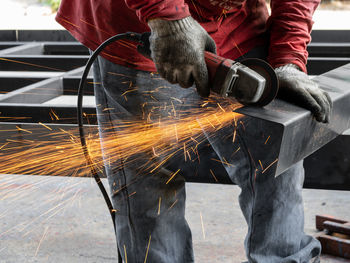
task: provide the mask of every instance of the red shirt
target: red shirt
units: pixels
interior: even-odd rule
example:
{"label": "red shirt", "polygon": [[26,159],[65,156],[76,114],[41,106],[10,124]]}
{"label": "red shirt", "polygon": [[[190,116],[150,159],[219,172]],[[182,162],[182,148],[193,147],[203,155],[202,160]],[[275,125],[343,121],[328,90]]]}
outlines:
{"label": "red shirt", "polygon": [[[261,45],[268,41],[264,34],[267,30],[270,32],[268,61],[275,67],[291,63],[297,64],[304,72],[308,54],[305,47],[310,41],[310,33],[312,25],[312,15],[321,0],[271,0],[271,16],[269,16],[265,0],[88,0],[62,0],[56,19],[63,26],[79,41],[90,49],[94,50],[105,40],[113,35],[130,31],[137,32],[145,32],[150,30],[146,23],[149,18],[160,18],[168,20],[177,20],[191,15],[204,27],[215,41],[217,46],[218,54],[226,58],[235,59],[256,46]],[[102,56],[115,63],[142,70],[155,71],[154,63],[136,52],[135,44],[125,41],[121,41],[106,49]]]}

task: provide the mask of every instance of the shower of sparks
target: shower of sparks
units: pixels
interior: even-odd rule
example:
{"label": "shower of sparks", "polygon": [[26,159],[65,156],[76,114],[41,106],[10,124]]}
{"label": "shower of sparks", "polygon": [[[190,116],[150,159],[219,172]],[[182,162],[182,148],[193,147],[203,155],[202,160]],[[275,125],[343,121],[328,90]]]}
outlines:
{"label": "shower of sparks", "polygon": [[[182,158],[186,161],[191,162],[200,161],[200,146],[207,142],[207,138],[216,139],[216,132],[225,127],[232,126],[232,136],[241,115],[233,111],[241,105],[229,102],[218,104],[208,100],[199,109],[183,112],[177,109],[179,101],[173,98],[173,103],[169,105],[163,105],[158,110],[170,110],[168,116],[160,118],[155,114],[146,112],[147,105],[145,105],[144,119],[123,121],[115,124],[116,129],[106,129],[102,144],[103,152],[106,157],[103,161],[101,149],[101,141],[96,127],[86,126],[87,136],[87,147],[94,163],[99,171],[103,171],[103,165],[112,165],[117,169],[125,165],[140,169],[146,174],[155,172],[173,158]],[[11,125],[5,130],[0,130],[3,134],[8,134],[7,138],[0,143],[0,200],[9,205],[28,198],[33,198],[39,189],[47,186],[52,182],[50,177],[40,177],[32,183],[26,183],[19,174],[42,175],[58,176],[63,175],[74,177],[83,176],[90,176],[90,168],[87,164],[81,147],[78,129],[74,127],[63,129],[52,124],[40,122],[36,125],[31,124]],[[80,181],[69,181],[76,178],[69,178],[47,193],[42,201],[36,205],[37,215],[27,221],[15,222],[0,230],[0,237],[14,233],[20,233],[21,238],[28,238],[56,216],[63,213],[74,205],[79,206],[85,190],[79,189]],[[44,229],[38,245],[36,243],[33,252],[38,253],[47,236],[48,228]],[[166,183],[170,183],[182,171],[178,170],[169,174]],[[53,110],[48,113],[55,122],[63,119]],[[6,120],[12,120],[30,119],[30,117],[0,116]],[[11,215],[10,210],[0,212],[0,219]],[[174,207],[179,200],[175,198],[174,202],[168,207],[168,211]],[[162,200],[159,196],[158,216],[161,212]],[[231,166],[224,158],[218,161]],[[127,260],[126,247],[124,247],[125,260]],[[138,195],[134,191],[129,197]],[[212,170],[211,175],[216,178]],[[3,174],[14,176],[1,176]],[[190,105],[180,104],[185,107]],[[118,188],[115,192],[122,190]],[[124,95],[129,96],[130,92]]]}
{"label": "shower of sparks", "polygon": [[[107,132],[103,142],[103,150],[110,163],[117,165],[137,165],[142,161],[144,171],[154,172],[172,158],[183,154],[183,158],[188,161],[199,160],[198,146],[205,141],[204,132],[210,136],[215,136],[215,132],[228,125],[233,125],[241,115],[232,111],[238,106],[232,104],[205,109],[202,108],[192,114],[184,114],[180,119],[172,117],[156,122],[148,122],[141,120],[124,121],[117,125],[118,131]],[[39,123],[42,128],[28,128],[24,126],[16,126],[15,138],[8,138],[0,147],[0,173],[7,174],[67,175],[74,176],[88,176],[90,172],[83,155],[78,134],[75,130],[52,129],[55,127],[48,124]],[[96,131],[87,136],[87,146],[91,156],[99,170],[103,171],[103,163],[101,151],[100,139]],[[50,113],[54,119],[58,120],[61,118],[52,110]],[[166,183],[169,183],[180,170],[172,174]],[[231,165],[224,159],[219,161],[227,165]],[[181,112],[177,112],[176,116],[182,116]],[[22,134],[18,140],[18,133]]]}

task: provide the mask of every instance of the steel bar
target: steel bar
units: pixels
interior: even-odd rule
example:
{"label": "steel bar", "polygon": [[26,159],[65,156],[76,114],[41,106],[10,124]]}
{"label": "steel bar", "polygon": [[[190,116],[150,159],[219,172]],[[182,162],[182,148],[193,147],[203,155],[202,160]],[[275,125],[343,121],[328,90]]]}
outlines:
{"label": "steel bar", "polygon": [[25,104],[35,104],[42,103],[54,98],[63,94],[62,79],[58,77],[54,78],[46,79],[42,81],[17,89],[6,94],[1,97],[0,100],[1,103],[6,103]]}
{"label": "steel bar", "polygon": [[86,62],[89,56],[66,56],[44,55],[9,55],[1,56],[0,54],[0,70],[3,71],[64,71],[68,71],[83,66]]}
{"label": "steel bar", "polygon": [[324,222],[329,221],[342,224],[347,223],[347,221],[342,219],[339,219],[329,215],[316,215],[315,221],[316,223],[316,229],[320,230],[321,231],[325,229],[324,224]]}
{"label": "steel bar", "polygon": [[49,55],[89,55],[89,51],[86,47],[81,44],[77,42],[43,42],[44,54]]}
{"label": "steel bar", "polygon": [[[79,83],[80,81],[80,77],[74,76],[64,76],[63,79],[63,95],[77,95]],[[88,78],[86,83],[85,86],[84,94],[89,95],[93,95],[94,93],[93,84],[93,80],[92,78]]]}
{"label": "steel bar", "polygon": [[345,223],[345,224],[333,222],[331,221],[325,221],[323,224],[325,229],[330,232],[334,232],[347,235],[350,235],[350,225]]}
{"label": "steel bar", "polygon": [[21,43],[11,42],[0,42],[0,50],[1,50],[14,47],[21,45],[22,45]]}
{"label": "steel bar", "polygon": [[0,40],[3,41],[38,41],[36,42],[43,41],[76,41],[68,31],[64,30],[0,30]]}
{"label": "steel bar", "polygon": [[[329,124],[318,123],[312,117],[310,112],[306,110],[288,103],[277,100],[262,109],[261,108],[245,107],[238,110],[237,111],[247,116],[245,123],[250,127],[245,129],[244,136],[252,158],[257,165],[258,159],[266,165],[274,163],[269,169],[273,169],[276,176],[280,174],[291,166],[325,145],[350,127],[350,64],[343,66],[315,78],[314,80],[319,83],[320,87],[329,93],[333,103],[333,108]],[[265,138],[271,136],[268,147],[264,144],[265,140],[260,138]]]}
{"label": "steel bar", "polygon": [[345,239],[334,236],[326,235],[322,235],[317,238],[320,242],[322,247],[322,253],[328,254],[336,256],[350,259],[350,240]]}
{"label": "steel bar", "polygon": [[42,54],[43,52],[43,44],[41,43],[35,43],[31,42],[23,45],[21,45],[6,49],[0,51],[0,56],[13,55],[33,55]]}
{"label": "steel bar", "polygon": [[[17,103],[0,103],[0,120],[10,122],[37,123],[53,123],[72,124],[76,124],[76,106],[70,105],[69,106],[63,105],[57,105],[35,104],[23,104],[19,107]],[[86,123],[90,124],[94,124],[97,122],[96,119],[95,107],[91,106],[87,106],[89,107],[84,107],[84,111],[88,117]]]}
{"label": "steel bar", "polygon": [[316,42],[314,43],[310,43],[307,48],[307,50],[309,53],[309,57],[349,57],[350,55],[350,43],[333,43],[329,42],[327,43]]}
{"label": "steel bar", "polygon": [[0,94],[5,94],[7,93],[15,90],[32,84],[43,80],[46,78],[42,76],[35,76],[31,75],[30,77],[23,77],[23,75],[20,76],[18,73],[18,75],[12,74],[4,75],[0,74]]}
{"label": "steel bar", "polygon": [[345,42],[350,43],[350,37],[349,30],[335,30],[331,29],[333,30],[314,30],[311,32],[312,42],[326,42],[330,43]]}
{"label": "steel bar", "polygon": [[349,53],[348,57],[309,57],[307,65],[307,69],[309,74],[312,75],[319,75],[327,72],[338,67],[340,67],[349,63],[350,63],[350,55]]}

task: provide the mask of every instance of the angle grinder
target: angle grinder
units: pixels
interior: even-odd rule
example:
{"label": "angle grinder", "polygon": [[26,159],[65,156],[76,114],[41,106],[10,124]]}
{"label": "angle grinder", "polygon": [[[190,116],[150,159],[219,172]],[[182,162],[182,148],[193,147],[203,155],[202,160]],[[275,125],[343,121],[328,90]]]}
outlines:
{"label": "angle grinder", "polygon": [[[268,104],[276,97],[278,90],[278,81],[274,70],[268,63],[263,60],[255,58],[246,59],[239,62],[229,59],[224,58],[213,53],[205,51],[205,61],[207,66],[211,91],[216,93],[224,97],[235,97],[241,104],[251,106],[264,106]],[[151,60],[150,41],[149,43],[150,32],[141,34],[139,44],[137,47],[138,52]]]}

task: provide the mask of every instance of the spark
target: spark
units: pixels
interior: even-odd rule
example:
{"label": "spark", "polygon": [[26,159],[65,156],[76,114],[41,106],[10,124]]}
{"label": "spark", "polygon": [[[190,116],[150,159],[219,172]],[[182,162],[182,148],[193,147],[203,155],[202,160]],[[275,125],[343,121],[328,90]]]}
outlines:
{"label": "spark", "polygon": [[127,263],[127,256],[126,247],[124,243],[123,247],[124,245],[124,251],[125,263]]}
{"label": "spark", "polygon": [[0,148],[0,150],[4,148],[4,147],[10,143],[11,142],[7,142],[3,144]]}
{"label": "spark", "polygon": [[158,215],[160,215],[161,203],[161,197],[159,197],[158,210]]}
{"label": "spark", "polygon": [[126,91],[119,96],[124,96],[129,93],[137,90],[137,88],[133,88],[135,89],[131,89]]}
{"label": "spark", "polygon": [[211,173],[216,182],[218,182],[218,180],[215,175],[213,171],[210,169],[210,173]]}
{"label": "spark", "polygon": [[[232,111],[241,105],[233,103],[220,103],[220,105],[211,103],[208,107],[195,109],[190,112],[177,111],[176,118],[172,116],[161,118],[149,123],[143,119],[126,120],[118,124],[116,129],[112,131],[106,131],[103,140],[103,148],[106,162],[119,164],[121,169],[124,165],[133,165],[142,160],[143,164],[139,166],[147,173],[153,173],[172,158],[183,154],[183,158],[199,162],[200,153],[198,149],[201,144],[206,141],[204,131],[208,132],[209,136],[215,136],[215,132],[226,126],[230,126],[240,118],[240,114]],[[32,136],[37,139],[31,140],[15,137],[10,139],[0,146],[0,173],[9,174],[61,175],[84,176],[90,176],[90,170],[85,160],[81,147],[77,128],[66,130],[60,128],[39,123],[38,128],[29,130],[22,126],[15,129],[26,132],[20,136]],[[96,130],[87,136],[87,147],[94,163],[99,170],[103,170],[104,162],[101,151],[100,139]],[[61,118],[51,109],[50,115],[54,121]],[[168,179],[168,184],[180,170],[178,170]],[[231,166],[226,160],[214,160]],[[1,193],[1,197],[6,196]]]}
{"label": "spark", "polygon": [[234,143],[236,138],[237,129],[235,128],[234,130],[232,142]]}
{"label": "spark", "polygon": [[217,102],[218,107],[224,112],[226,112],[224,108],[218,103]]}
{"label": "spark", "polygon": [[53,129],[48,126],[40,122],[38,124],[42,125],[43,126],[49,130],[52,131],[52,130]]}
{"label": "spark", "polygon": [[264,144],[266,145],[268,141],[270,138],[270,137],[269,135]]}
{"label": "spark", "polygon": [[52,108],[50,112],[50,114],[51,112],[53,116],[54,114],[55,119],[58,120],[59,120],[59,117],[58,116]]}
{"label": "spark", "polygon": [[232,155],[238,152],[241,148],[242,147],[238,147],[237,149]]}
{"label": "spark", "polygon": [[16,126],[16,129],[19,131],[23,131],[29,133],[33,133],[31,131],[21,128],[18,126]]}
{"label": "spark", "polygon": [[40,248],[41,244],[45,237],[48,231],[49,227],[47,226],[40,240],[37,248],[35,253],[35,257],[36,257]]}
{"label": "spark", "polygon": [[66,70],[50,67],[49,67],[41,65],[30,63],[22,61],[9,59],[3,58],[0,57],[0,60],[16,63],[21,64],[27,65],[35,67],[47,69],[57,71],[64,71]]}
{"label": "spark", "polygon": [[147,248],[145,257],[144,262],[145,263],[146,263],[149,249],[151,240],[151,235],[150,235]]}
{"label": "spark", "polygon": [[202,230],[203,238],[204,240],[206,238],[205,233],[203,219],[201,211],[200,213],[200,217]]}
{"label": "spark", "polygon": [[175,173],[173,173],[166,183],[167,184],[173,179],[180,170],[179,168]]}
{"label": "spark", "polygon": [[158,157],[160,156],[156,153],[155,148],[156,147],[152,147],[152,149],[154,156]]}
{"label": "spark", "polygon": [[127,196],[130,197],[136,194],[136,191],[132,192],[132,193]]}
{"label": "spark", "polygon": [[168,209],[168,211],[173,208],[173,207],[178,201],[178,199],[176,199],[173,203]]}
{"label": "spark", "polygon": [[261,160],[258,160],[258,161],[260,165],[262,170],[264,170]]}
{"label": "spark", "polygon": [[179,102],[180,103],[181,103],[183,102],[179,99],[174,97],[169,97],[173,100],[175,100]]}
{"label": "spark", "polygon": [[278,158],[275,160],[262,171],[262,173],[264,173],[273,165],[278,161]]}
{"label": "spark", "polygon": [[233,165],[225,161],[223,161],[213,158],[210,159],[217,162],[218,162],[222,164],[228,165],[229,166],[233,166]]}

